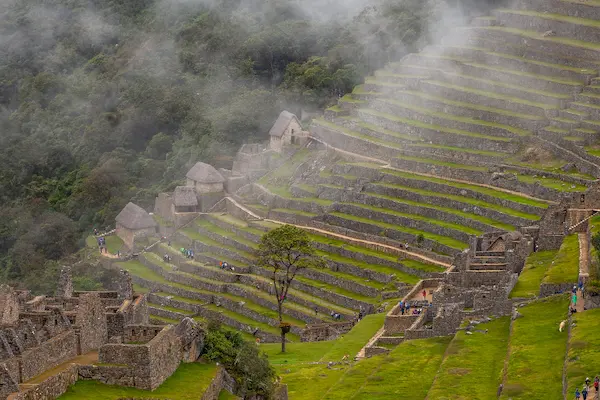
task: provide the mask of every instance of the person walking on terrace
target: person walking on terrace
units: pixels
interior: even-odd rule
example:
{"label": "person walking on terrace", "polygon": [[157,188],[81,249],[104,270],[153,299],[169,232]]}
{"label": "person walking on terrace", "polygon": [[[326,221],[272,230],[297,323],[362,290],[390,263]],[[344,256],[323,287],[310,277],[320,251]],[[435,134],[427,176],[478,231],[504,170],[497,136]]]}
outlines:
{"label": "person walking on terrace", "polygon": [[598,397],[598,392],[600,385],[600,379],[597,375],[594,380],[594,386],[596,394],[596,397]]}
{"label": "person walking on terrace", "polygon": [[422,294],[423,296],[423,300],[427,299],[426,298],[426,290],[423,290]]}
{"label": "person walking on terrace", "polygon": [[575,393],[575,399],[578,400],[579,400],[581,396],[581,391],[580,393],[579,388],[576,388]]}
{"label": "person walking on terrace", "polygon": [[582,395],[583,400],[586,400],[587,398],[587,397],[589,390],[587,384],[586,384],[583,388],[581,393]]}

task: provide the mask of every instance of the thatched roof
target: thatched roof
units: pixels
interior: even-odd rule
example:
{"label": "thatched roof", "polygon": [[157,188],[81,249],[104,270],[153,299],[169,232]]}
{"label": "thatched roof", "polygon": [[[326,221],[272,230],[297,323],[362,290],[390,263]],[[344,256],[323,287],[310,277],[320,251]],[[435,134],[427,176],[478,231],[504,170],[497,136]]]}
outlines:
{"label": "thatched roof", "polygon": [[297,117],[293,114],[287,111],[282,111],[279,116],[269,133],[270,136],[274,136],[281,137],[289,125],[291,121],[295,119],[299,123]]}
{"label": "thatched roof", "polygon": [[126,228],[134,230],[149,228],[158,226],[153,218],[142,208],[131,202],[129,202],[120,213],[116,216],[116,222]]}
{"label": "thatched roof", "polygon": [[189,206],[198,206],[198,201],[196,195],[195,189],[193,187],[181,186],[177,186],[174,191],[173,198],[173,203],[176,207]]}
{"label": "thatched roof", "polygon": [[196,182],[205,183],[222,183],[226,181],[221,174],[212,166],[206,163],[198,162],[190,169],[186,175],[186,177]]}

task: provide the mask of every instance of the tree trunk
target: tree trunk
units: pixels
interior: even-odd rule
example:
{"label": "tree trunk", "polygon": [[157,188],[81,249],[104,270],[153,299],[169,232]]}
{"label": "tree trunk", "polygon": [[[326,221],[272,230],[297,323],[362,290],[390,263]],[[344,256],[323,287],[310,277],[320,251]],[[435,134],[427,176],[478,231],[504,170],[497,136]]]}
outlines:
{"label": "tree trunk", "polygon": [[281,352],[285,354],[285,333],[283,328],[281,325],[283,321],[282,320],[282,301],[278,299],[278,313],[280,325],[281,335]]}
{"label": "tree trunk", "polygon": [[284,353],[286,352],[286,345],[285,334],[282,328],[281,333],[281,352]]}

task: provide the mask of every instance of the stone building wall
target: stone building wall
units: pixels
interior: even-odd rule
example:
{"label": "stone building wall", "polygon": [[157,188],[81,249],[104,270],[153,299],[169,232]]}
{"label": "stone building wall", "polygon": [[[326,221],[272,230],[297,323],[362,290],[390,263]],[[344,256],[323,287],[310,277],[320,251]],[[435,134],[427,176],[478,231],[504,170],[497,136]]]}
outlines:
{"label": "stone building wall", "polygon": [[56,336],[37,347],[26,351],[21,356],[21,369],[20,371],[21,381],[26,381],[40,374],[46,370],[50,369],[76,356],[78,347],[77,338],[75,331],[70,330]]}
{"label": "stone building wall", "polygon": [[159,325],[129,325],[125,328],[123,340],[125,343],[132,342],[146,343],[152,340],[164,327]]}
{"label": "stone building wall", "polygon": [[147,390],[153,390],[159,386],[169,377],[173,374],[178,367],[182,358],[181,340],[175,333],[174,327],[168,326],[156,335],[147,345],[149,348],[149,373]]}
{"label": "stone building wall", "polygon": [[53,400],[59,397],[67,391],[69,387],[77,381],[79,377],[79,365],[72,364],[71,366],[55,375],[50,377],[32,388],[24,390],[12,396],[10,400]]}
{"label": "stone building wall", "polygon": [[125,245],[130,249],[134,249],[135,240],[155,235],[158,231],[154,227],[136,230],[132,230],[125,227],[118,223],[117,222],[116,228],[116,232],[117,236],[122,239]]}
{"label": "stone building wall", "polygon": [[187,178],[186,186],[194,187],[196,189],[196,193],[198,194],[216,192],[223,192],[224,188],[223,183],[205,183],[197,182]]}
{"label": "stone building wall", "polygon": [[105,309],[98,293],[86,293],[81,296],[77,312],[76,321],[76,325],[79,329],[80,349],[80,353],[84,354],[88,352],[99,348],[108,341],[108,333]]}

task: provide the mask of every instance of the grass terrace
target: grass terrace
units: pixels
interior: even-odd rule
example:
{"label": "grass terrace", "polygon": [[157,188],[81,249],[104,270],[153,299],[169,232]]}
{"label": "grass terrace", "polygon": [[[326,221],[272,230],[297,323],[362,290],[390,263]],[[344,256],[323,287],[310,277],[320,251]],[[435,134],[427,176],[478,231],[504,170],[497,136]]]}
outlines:
{"label": "grass terrace", "polygon": [[173,375],[166,380],[160,387],[153,391],[142,390],[138,389],[103,384],[96,381],[90,381],[80,380],[70,387],[67,392],[58,398],[61,400],[116,400],[125,398],[150,399],[191,400],[195,400],[199,399],[209,386],[216,374],[217,370],[216,366],[212,364],[192,363],[182,363]]}
{"label": "grass terrace", "polygon": [[594,309],[579,313],[573,314],[572,321],[575,325],[571,330],[566,373],[568,386],[567,393],[569,397],[575,392],[575,388],[581,389],[586,377],[590,377],[593,380],[600,370],[600,334],[600,309]]}
{"label": "grass terrace", "polygon": [[[427,395],[451,338],[445,337],[403,342],[387,355],[373,357],[379,362],[370,361],[374,359],[360,361],[352,368],[365,371],[365,375],[359,372],[353,375],[352,370],[348,371],[338,384],[330,389],[323,399],[350,399],[357,400],[362,399],[385,400],[410,399],[422,399]],[[344,382],[346,377],[350,378],[349,383]],[[362,367],[363,363],[367,363],[366,368]],[[360,383],[360,375],[364,377]]]}
{"label": "grass terrace", "polygon": [[467,335],[465,331],[458,331],[448,346],[444,360],[441,365],[434,382],[426,397],[433,399],[483,399],[490,398],[496,391],[502,380],[502,374],[509,337],[510,317],[503,317],[487,323],[479,324],[476,329],[488,330],[488,333],[475,332],[471,335]]}
{"label": "grass terrace", "polygon": [[363,223],[377,226],[383,229],[388,229],[406,233],[416,236],[423,235],[424,238],[441,243],[448,246],[461,250],[467,248],[468,244],[452,238],[423,231],[411,228],[378,221],[374,221],[368,218],[358,217],[353,215],[336,212],[329,213],[338,217]]}
{"label": "grass terrace", "polygon": [[403,218],[411,219],[411,220],[424,222],[440,226],[441,227],[463,232],[470,235],[479,235],[483,233],[481,230],[476,229],[458,224],[453,223],[426,217],[421,215],[404,213],[393,210],[357,203],[341,203],[373,211],[387,214]]}
{"label": "grass terrace", "polygon": [[[409,205],[429,208],[470,219],[504,230],[514,230],[515,226],[475,214],[456,209],[418,202],[396,197],[382,195],[374,193],[366,192],[369,196],[377,197]],[[440,196],[437,192],[415,189],[398,185],[388,184],[382,184],[382,186],[404,190],[428,196],[441,197],[451,199],[451,197],[456,197],[451,200],[456,200],[464,203],[468,203],[469,198],[460,196],[444,195]],[[491,204],[488,203],[486,208],[495,209],[499,208]],[[485,202],[476,200],[474,202],[486,204]],[[477,204],[479,208],[481,205]]]}
{"label": "grass terrace", "polygon": [[518,280],[510,295],[511,298],[526,298],[537,297],[539,293],[540,285],[549,268],[552,266],[552,262],[557,256],[558,250],[550,250],[546,251],[531,253],[527,259],[523,270],[519,276]]}
{"label": "grass terrace", "polygon": [[551,265],[546,272],[542,281],[542,283],[551,284],[556,284],[571,283],[575,284],[578,282],[579,268],[579,242],[577,234],[573,234],[566,236]]}
{"label": "grass terrace", "polygon": [[[541,208],[545,209],[548,207],[548,203],[542,200],[535,199],[525,196],[520,196],[516,194],[494,189],[489,187],[482,186],[440,178],[425,175],[402,171],[396,169],[382,168],[382,172],[404,178],[415,180],[421,180],[473,191],[487,195],[502,198],[509,201]],[[515,215],[534,220],[539,218],[539,216],[521,213],[521,215],[517,214],[512,214]],[[517,211],[507,208],[505,210],[515,212]],[[498,209],[497,205],[493,206]]]}
{"label": "grass terrace", "polygon": [[442,118],[459,122],[497,128],[504,129],[519,136],[527,136],[531,134],[529,131],[503,124],[466,117],[456,116],[446,113],[437,112],[430,109],[409,104],[405,102],[385,98],[380,100],[411,110],[434,117]]}
{"label": "grass terrace", "polygon": [[[494,26],[489,27],[479,27],[476,29],[483,29],[491,31],[511,33],[517,35],[527,38],[555,43],[563,44],[580,48],[585,50],[600,51],[600,44],[580,40],[554,36],[549,36],[545,37],[540,34],[540,32],[520,29]],[[472,28],[460,28],[465,30],[474,29]]]}
{"label": "grass terrace", "polygon": [[[499,12],[533,17],[572,24],[596,28],[600,28],[600,21],[594,19],[590,19],[579,17],[573,17],[562,14],[558,14],[546,12],[542,13],[533,11],[525,10],[498,9]],[[592,73],[596,71],[588,70]],[[585,3],[588,4],[587,0]]]}
{"label": "grass terrace", "polygon": [[524,316],[514,321],[509,342],[508,366],[504,383],[504,388],[500,399],[511,400],[539,398],[543,392],[543,398],[555,400],[563,400],[562,389],[562,366],[564,362],[568,336],[567,331],[559,332],[558,327],[561,321],[565,319],[569,302],[568,295],[549,297],[532,303],[518,310]]}

